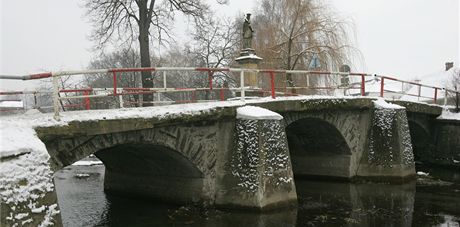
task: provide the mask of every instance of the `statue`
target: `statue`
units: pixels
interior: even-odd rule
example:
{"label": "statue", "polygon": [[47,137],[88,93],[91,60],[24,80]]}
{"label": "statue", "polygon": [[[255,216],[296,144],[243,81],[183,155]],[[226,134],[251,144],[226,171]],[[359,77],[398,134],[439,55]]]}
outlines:
{"label": "statue", "polygon": [[250,18],[251,14],[247,13],[245,18],[243,26],[243,50],[246,49],[251,49],[252,47],[252,42],[253,32],[254,32],[250,24]]}

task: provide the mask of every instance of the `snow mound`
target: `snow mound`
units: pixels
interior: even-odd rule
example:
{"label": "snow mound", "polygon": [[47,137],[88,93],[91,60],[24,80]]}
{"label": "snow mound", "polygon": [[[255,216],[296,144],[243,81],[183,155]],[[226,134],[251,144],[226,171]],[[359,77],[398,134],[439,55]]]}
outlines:
{"label": "snow mound", "polygon": [[243,106],[245,107],[241,107],[237,108],[237,114],[236,118],[238,119],[255,120],[280,120],[284,118],[279,114],[269,110],[260,107],[252,106]]}
{"label": "snow mound", "polygon": [[375,107],[379,109],[404,109],[406,108],[395,104],[392,104],[387,102],[382,98],[378,98],[377,100],[373,101]]}
{"label": "snow mound", "polygon": [[32,152],[38,148],[46,152],[46,148],[44,148],[44,144],[39,138],[35,136],[35,130],[30,127],[19,127],[14,125],[6,124],[2,124],[2,129],[0,132],[0,138],[1,142],[0,151],[0,158],[10,157]]}
{"label": "snow mound", "polygon": [[460,122],[460,113],[454,113],[447,110],[443,109],[442,113],[437,119],[455,120],[459,120]]}
{"label": "snow mound", "polygon": [[101,165],[103,164],[102,161],[86,161],[80,160],[82,161],[78,161],[72,164],[74,166],[86,166]]}
{"label": "snow mound", "polygon": [[422,176],[428,176],[429,174],[430,173],[421,172],[423,171],[419,171],[418,170],[417,175]]}

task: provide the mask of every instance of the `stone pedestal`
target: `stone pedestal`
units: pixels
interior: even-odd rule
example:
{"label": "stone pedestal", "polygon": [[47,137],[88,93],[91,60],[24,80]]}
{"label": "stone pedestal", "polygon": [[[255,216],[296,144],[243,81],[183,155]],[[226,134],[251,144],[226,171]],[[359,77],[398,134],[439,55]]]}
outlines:
{"label": "stone pedestal", "polygon": [[[235,59],[240,64],[241,68],[250,69],[258,69],[258,63],[263,59],[256,55],[255,50],[250,48],[248,48],[242,50],[239,57]],[[255,72],[245,72],[245,77],[244,82],[246,87],[258,87],[258,80],[257,73]]]}

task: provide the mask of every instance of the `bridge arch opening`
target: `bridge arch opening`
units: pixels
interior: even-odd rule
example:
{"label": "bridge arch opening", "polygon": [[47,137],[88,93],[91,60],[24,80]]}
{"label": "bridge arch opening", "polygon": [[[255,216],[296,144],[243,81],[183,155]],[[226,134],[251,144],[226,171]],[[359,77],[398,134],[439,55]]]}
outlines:
{"label": "bridge arch opening", "polygon": [[351,151],[345,139],[335,126],[328,122],[317,118],[304,118],[291,123],[287,126],[286,131],[294,174],[296,177],[347,178],[351,177],[350,169]]}
{"label": "bridge arch opening", "polygon": [[434,145],[431,138],[429,133],[428,132],[422,125],[417,122],[412,120],[408,120],[410,134],[413,152],[414,154],[414,160],[417,162],[428,162],[434,158],[435,158],[433,154]]}
{"label": "bridge arch opening", "polygon": [[167,202],[180,203],[198,202],[201,198],[203,193],[203,173],[189,160],[179,152],[162,145],[142,143],[126,143],[97,151],[95,155],[104,163],[105,167],[104,190],[109,193],[116,194],[125,194],[131,196],[142,196]]}

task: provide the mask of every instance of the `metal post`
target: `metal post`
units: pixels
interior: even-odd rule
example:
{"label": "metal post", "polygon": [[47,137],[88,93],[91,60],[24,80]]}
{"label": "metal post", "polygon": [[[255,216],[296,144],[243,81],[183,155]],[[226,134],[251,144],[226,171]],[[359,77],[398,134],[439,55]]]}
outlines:
{"label": "metal post", "polygon": [[241,70],[240,75],[240,95],[241,101],[245,101],[245,90],[244,85],[245,87],[244,82],[244,70]]}
{"label": "metal post", "polygon": [[435,88],[434,97],[434,104],[436,104],[437,100],[437,92],[438,88]]}
{"label": "metal post", "polygon": [[448,94],[447,88],[444,88],[445,92],[444,99],[444,106],[448,105],[447,104]]}
{"label": "metal post", "polygon": [[224,93],[224,88],[222,84],[220,91],[220,101],[224,101],[225,100]]}
{"label": "metal post", "polygon": [[116,71],[113,71],[113,95],[116,96],[117,96],[117,78]]}
{"label": "metal post", "polygon": [[271,91],[271,96],[274,100],[275,98],[275,81],[274,83],[275,76],[273,71],[270,71],[270,75]]}
{"label": "metal post", "polygon": [[119,97],[120,108],[124,108],[123,97],[123,95],[119,95],[118,97]]}
{"label": "metal post", "polygon": [[382,77],[381,80],[380,95],[380,97],[383,97],[384,93],[384,77]]}
{"label": "metal post", "polygon": [[[85,108],[86,110],[90,110],[90,101],[89,97],[86,97],[84,100]],[[88,96],[89,95],[89,91],[87,90],[85,90],[83,94],[84,96]]]}
{"label": "metal post", "polygon": [[163,87],[166,91],[167,87],[167,81],[166,80],[167,76],[166,75],[167,71],[163,71]]}
{"label": "metal post", "polygon": [[365,96],[365,76],[363,73],[361,76],[361,96]]}
{"label": "metal post", "polygon": [[460,99],[459,101],[460,96],[458,90],[456,89],[457,90],[456,95],[456,112],[459,113],[459,105]]}
{"label": "metal post", "polygon": [[418,90],[418,102],[420,100],[421,92],[421,85],[419,85]]}
{"label": "metal post", "polygon": [[58,121],[60,121],[59,108],[59,89],[58,78],[56,75],[52,75],[53,91],[53,101],[54,115],[54,119]]}

